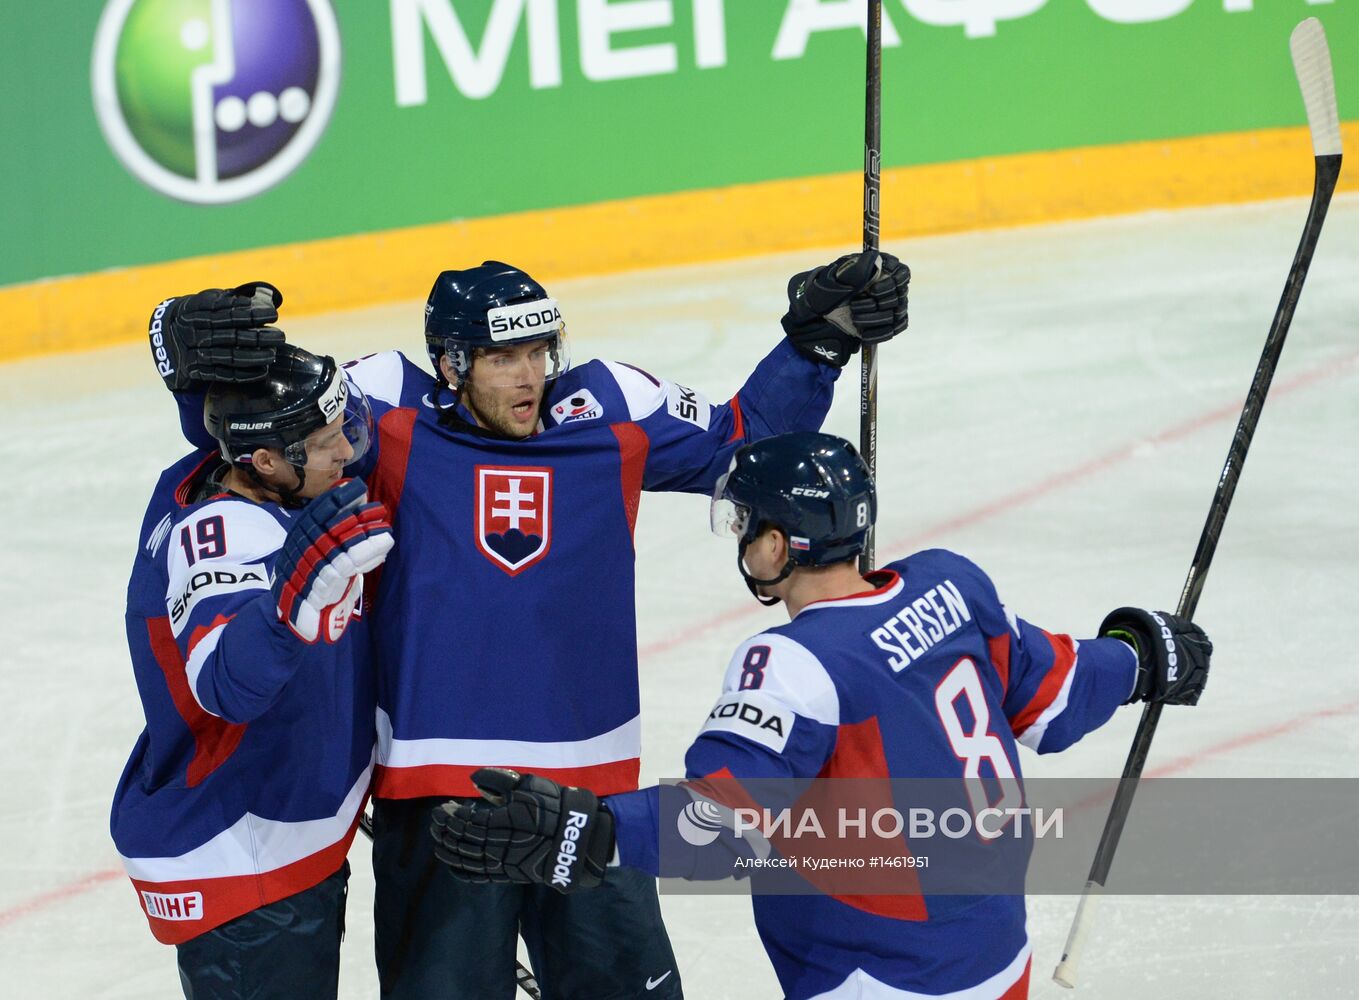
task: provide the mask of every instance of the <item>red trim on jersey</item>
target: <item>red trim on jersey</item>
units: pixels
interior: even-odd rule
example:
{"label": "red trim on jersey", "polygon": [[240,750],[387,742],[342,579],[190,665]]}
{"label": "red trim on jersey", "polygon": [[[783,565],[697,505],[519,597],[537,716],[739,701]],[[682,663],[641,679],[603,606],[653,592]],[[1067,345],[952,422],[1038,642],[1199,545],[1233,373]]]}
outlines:
{"label": "red trim on jersey", "polygon": [[867,574],[863,579],[867,582],[874,585],[873,589],[858,592],[838,597],[821,599],[805,605],[802,610],[819,607],[841,601],[855,600],[884,595],[900,581],[900,575],[895,570],[875,570]]}
{"label": "red trim on jersey", "polygon": [[[863,722],[839,725],[835,749],[818,775],[818,779],[861,779],[856,781],[817,781],[798,803],[797,808],[815,807],[827,816],[837,816],[845,809],[871,816],[880,810],[894,808],[889,779],[890,775],[877,716],[871,716]],[[892,919],[911,921],[926,921],[929,916],[915,870],[906,868],[819,871],[806,877],[837,901],[864,912]],[[882,841],[850,839],[840,842],[839,856],[882,855]],[[872,887],[873,893],[831,892],[829,886],[848,887],[857,879],[866,879],[865,888]],[[902,857],[912,856],[903,837],[899,847]],[[882,894],[889,881],[893,894]]]}
{"label": "red trim on jersey", "polygon": [[760,812],[761,807],[746,791],[740,781],[726,766],[699,779],[684,782],[694,793],[732,809],[753,809]]}
{"label": "red trim on jersey", "polygon": [[[376,467],[367,482],[370,500],[380,501],[386,506],[389,521],[395,526],[404,485],[412,442],[413,428],[418,414],[415,408],[406,407],[391,409],[379,419],[377,429],[379,453]],[[364,575],[364,607],[371,610],[374,606],[383,569],[381,565]]]}
{"label": "red trim on jersey", "polygon": [[[362,805],[345,835],[337,842],[289,865],[257,874],[153,883],[131,878],[139,902],[157,940],[165,944],[182,943],[254,910],[315,886],[339,870],[353,841],[363,809]],[[151,915],[143,891],[179,897],[192,893],[201,893],[203,914],[199,919],[169,920]]]}
{"label": "red trim on jersey", "polygon": [[219,614],[209,624],[197,626],[190,634],[186,647],[187,651],[186,660],[192,658],[195,648],[208,635],[219,628],[229,623],[236,615],[226,616]]}
{"label": "red trim on jersey", "polygon": [[1030,702],[1010,720],[1012,729],[1016,737],[1021,736],[1054,701],[1076,661],[1075,641],[1068,635],[1056,635],[1042,631],[1052,647],[1054,661]]}
{"label": "red trim on jersey", "polygon": [[744,439],[744,419],[738,393],[731,398],[729,405],[733,415],[734,427],[733,431],[726,443],[730,444]]}
{"label": "red trim on jersey", "polygon": [[620,472],[622,496],[630,534],[635,536],[635,525],[639,508],[645,467],[649,452],[650,440],[645,430],[638,424],[629,422],[610,425],[618,442],[620,457]]}
{"label": "red trim on jersey", "polygon": [[1030,975],[1032,962],[1031,957],[1026,964],[1021,977],[1002,994],[999,1000],[1028,1000]]}
{"label": "red trim on jersey", "polygon": [[210,452],[198,464],[179,484],[175,489],[173,494],[175,502],[181,507],[186,507],[190,505],[190,492],[194,481],[204,470],[209,464],[221,460],[220,454],[216,452]]}
{"label": "red trim on jersey", "polygon": [[987,638],[990,660],[999,677],[1001,684],[1001,699],[1003,700],[1008,690],[1009,670],[1010,666],[1009,661],[1010,636],[1008,632],[1001,635]]}
{"label": "red trim on jersey", "polygon": [[[471,775],[480,765],[436,765],[403,767],[376,766],[373,795],[377,798],[398,799],[439,796],[476,797],[480,794],[471,780]],[[550,779],[560,784],[586,787],[601,796],[637,790],[640,770],[640,758],[632,758],[596,765],[562,768],[547,768],[534,766],[506,765],[522,773],[533,773]]]}
{"label": "red trim on jersey", "polygon": [[377,465],[368,482],[370,500],[382,501],[387,507],[393,522],[397,514],[404,485],[412,441],[413,429],[418,413],[413,407],[391,409],[379,419],[377,431],[379,451]]}
{"label": "red trim on jersey", "polygon": [[195,746],[194,755],[187,768],[185,781],[188,787],[195,787],[230,757],[245,733],[247,725],[230,723],[207,712],[198,703],[189,688],[183,660],[166,616],[147,619],[148,638],[153,656],[163,672],[172,702],[191,733]]}

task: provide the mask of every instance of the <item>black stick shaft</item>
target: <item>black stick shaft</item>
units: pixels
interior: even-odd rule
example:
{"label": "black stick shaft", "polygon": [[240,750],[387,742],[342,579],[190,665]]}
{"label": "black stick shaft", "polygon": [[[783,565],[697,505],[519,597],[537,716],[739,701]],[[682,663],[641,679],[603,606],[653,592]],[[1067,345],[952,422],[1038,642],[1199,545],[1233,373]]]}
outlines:
{"label": "black stick shaft", "polygon": [[[1314,190],[1307,221],[1277,310],[1240,417],[1178,605],[1176,614],[1190,619],[1194,616],[1254,433],[1304,284],[1339,174],[1341,155],[1317,157]],[[1148,704],[1143,713],[1091,869],[1089,880],[1104,888],[1161,714],[1161,704]]]}
{"label": "black stick shaft", "polygon": [[[880,219],[881,123],[881,0],[870,0],[868,8],[865,113],[863,234],[863,249],[865,253],[876,253],[879,247]],[[877,346],[867,344],[862,347],[860,397],[860,451],[871,474],[876,477],[877,461]],[[860,572],[865,573],[873,569],[875,564],[875,533],[870,529],[859,563]]]}

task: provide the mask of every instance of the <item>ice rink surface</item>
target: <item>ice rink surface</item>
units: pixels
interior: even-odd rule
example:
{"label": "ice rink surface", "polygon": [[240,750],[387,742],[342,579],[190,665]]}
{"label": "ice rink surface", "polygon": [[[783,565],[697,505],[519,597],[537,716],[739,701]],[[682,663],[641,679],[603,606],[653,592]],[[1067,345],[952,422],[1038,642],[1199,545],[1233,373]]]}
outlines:
{"label": "ice rink surface", "polygon": [[[1303,200],[908,241],[890,246],[914,267],[910,332],[881,351],[879,562],[935,544],[966,553],[988,570],[1011,609],[1051,630],[1090,635],[1107,610],[1124,603],[1173,609],[1303,223]],[[173,409],[138,344],[0,366],[5,422],[0,458],[9,478],[0,584],[0,701],[6,717],[0,732],[0,965],[6,997],[177,997],[173,950],[153,942],[106,833],[109,799],[142,720],[123,639],[123,596],[144,504],[160,470],[183,453]],[[1335,203],[1197,615],[1217,643],[1213,679],[1199,708],[1167,710],[1150,760],[1150,772],[1187,776],[1359,777],[1359,671],[1351,632],[1359,610],[1359,196]],[[1122,897],[1107,899],[1086,954],[1080,996],[1195,999],[1359,996],[1359,899],[1348,897]],[[578,361],[593,356],[627,360],[726,400],[777,338],[787,276],[845,251],[844,248],[555,284]],[[734,570],[732,547],[709,536],[704,498],[653,494],[644,499],[637,533],[645,781],[678,776],[684,751],[716,696],[727,657],[738,641],[781,615],[755,606]],[[666,895],[662,901],[689,997],[699,1000],[779,996],[743,899]],[[420,301],[287,322],[291,340],[345,358],[395,346],[423,359]],[[1117,775],[1138,717],[1130,708],[1064,756],[1024,754],[1029,777]],[[341,995],[375,996],[367,845],[355,845]],[[1077,900],[1046,896],[1031,901],[1035,998],[1069,996],[1049,981]],[[857,363],[845,373],[827,429],[857,439]],[[522,623],[506,622],[507,658]],[[221,274],[223,285],[258,276]]]}

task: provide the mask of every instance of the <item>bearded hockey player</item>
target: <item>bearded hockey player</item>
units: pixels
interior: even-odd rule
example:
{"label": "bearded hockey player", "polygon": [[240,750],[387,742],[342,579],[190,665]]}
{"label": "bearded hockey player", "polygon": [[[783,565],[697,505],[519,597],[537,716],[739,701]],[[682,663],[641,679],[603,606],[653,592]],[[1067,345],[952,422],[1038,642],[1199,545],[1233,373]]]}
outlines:
{"label": "bearded hockey player", "polygon": [[[800,433],[774,437],[741,447],[713,494],[712,523],[717,534],[738,539],[738,566],[752,592],[767,602],[783,601],[792,620],[742,643],[730,662],[721,698],[686,757],[687,785],[612,795],[601,803],[592,791],[505,769],[484,769],[473,776],[485,799],[447,803],[434,812],[435,851],[455,875],[476,883],[547,884],[570,897],[616,872],[610,860],[654,873],[692,877],[703,865],[692,856],[660,856],[664,823],[675,829],[675,809],[665,809],[663,795],[732,806],[731,784],[777,778],[802,788],[812,778],[904,779],[924,778],[1023,784],[1017,743],[1042,753],[1063,750],[1109,719],[1119,705],[1151,700],[1194,705],[1206,680],[1212,646],[1198,627],[1173,615],[1122,607],[1105,618],[1097,638],[1081,641],[1049,633],[1009,613],[984,572],[959,555],[939,549],[920,552],[861,578],[855,562],[876,515],[876,496],[867,468],[849,443],[829,435]],[[759,894],[753,896],[756,924],[784,991],[789,998],[1021,998],[1027,996],[1030,956],[1023,895],[863,895],[830,889],[813,895]]]}
{"label": "bearded hockey player", "polygon": [[176,946],[181,982],[191,1000],[250,996],[335,997],[348,868],[345,858],[369,791],[374,754],[376,686],[360,604],[362,574],[380,565],[394,543],[384,507],[367,501],[364,484],[340,477],[367,449],[372,429],[368,404],[330,358],[272,344],[242,348],[237,367],[214,375],[251,379],[235,386],[183,375],[187,389],[208,388],[201,419],[217,450],[190,454],[163,474],[147,510],[128,594],[127,634],[147,724],[127,763],[112,806],[112,835],[156,939]]}

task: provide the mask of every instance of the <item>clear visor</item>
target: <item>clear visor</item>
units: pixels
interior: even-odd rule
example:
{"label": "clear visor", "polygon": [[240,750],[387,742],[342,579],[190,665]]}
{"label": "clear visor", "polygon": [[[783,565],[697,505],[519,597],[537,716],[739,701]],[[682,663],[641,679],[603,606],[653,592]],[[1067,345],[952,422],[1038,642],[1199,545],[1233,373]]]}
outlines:
{"label": "clear visor", "polygon": [[718,479],[712,495],[710,509],[710,526],[713,534],[720,538],[739,538],[743,537],[749,524],[750,509],[725,496],[726,488],[731,473],[730,470]]}
{"label": "clear visor", "polygon": [[362,391],[355,383],[345,378],[347,392],[343,411],[323,427],[311,433],[303,441],[291,443],[283,451],[285,459],[292,464],[320,472],[334,471],[357,462],[367,451],[372,440],[373,422],[370,405]]}
{"label": "clear visor", "polygon": [[473,354],[470,377],[481,388],[513,388],[539,385],[557,378],[567,370],[570,364],[569,353],[564,336],[560,334],[551,338],[498,348],[477,349]]}

